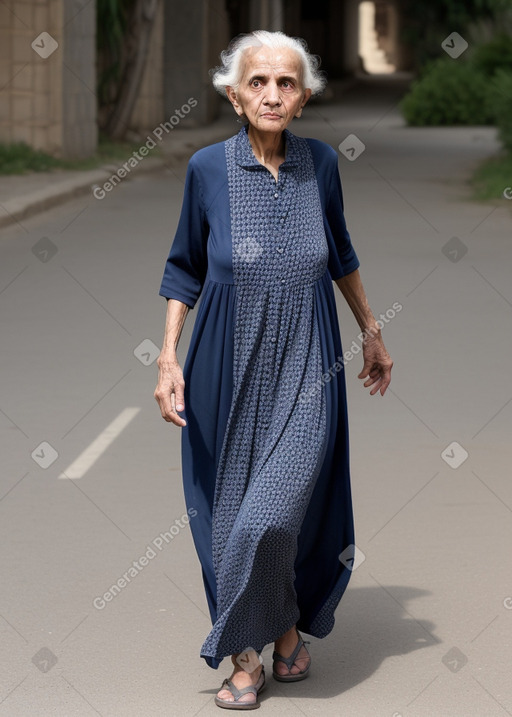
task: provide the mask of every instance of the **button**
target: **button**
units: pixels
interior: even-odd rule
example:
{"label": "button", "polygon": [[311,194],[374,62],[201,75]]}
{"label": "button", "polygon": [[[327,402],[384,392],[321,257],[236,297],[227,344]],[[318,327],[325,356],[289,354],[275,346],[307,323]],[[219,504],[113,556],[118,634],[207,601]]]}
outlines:
{"label": "button", "polygon": [[275,193],[274,194],[274,198],[278,198],[279,194],[277,192]]}
{"label": "button", "polygon": [[277,247],[276,250],[278,253],[282,254],[284,250],[282,247]]}
{"label": "button", "polygon": [[284,277],[282,280],[281,278],[281,283],[284,284],[286,283],[286,279]]}

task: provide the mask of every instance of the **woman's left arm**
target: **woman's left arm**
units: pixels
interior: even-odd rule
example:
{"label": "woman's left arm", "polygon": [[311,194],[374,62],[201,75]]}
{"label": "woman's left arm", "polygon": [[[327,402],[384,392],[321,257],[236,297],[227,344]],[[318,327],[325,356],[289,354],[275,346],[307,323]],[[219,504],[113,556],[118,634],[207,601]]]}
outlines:
{"label": "woman's left arm", "polygon": [[364,335],[362,343],[364,362],[363,368],[357,377],[363,379],[368,377],[364,384],[365,387],[373,386],[369,395],[373,395],[379,391],[383,396],[391,380],[391,371],[393,363],[384,345],[381,335],[381,331],[368,303],[358,268],[350,273],[336,280],[337,285],[351,309]]}

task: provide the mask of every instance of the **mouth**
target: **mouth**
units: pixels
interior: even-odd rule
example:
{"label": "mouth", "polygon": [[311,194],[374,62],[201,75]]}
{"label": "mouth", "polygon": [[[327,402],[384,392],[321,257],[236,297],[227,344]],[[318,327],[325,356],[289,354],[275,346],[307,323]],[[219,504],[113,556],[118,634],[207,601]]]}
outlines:
{"label": "mouth", "polygon": [[265,113],[260,116],[271,119],[277,119],[281,118],[281,115],[274,113]]}

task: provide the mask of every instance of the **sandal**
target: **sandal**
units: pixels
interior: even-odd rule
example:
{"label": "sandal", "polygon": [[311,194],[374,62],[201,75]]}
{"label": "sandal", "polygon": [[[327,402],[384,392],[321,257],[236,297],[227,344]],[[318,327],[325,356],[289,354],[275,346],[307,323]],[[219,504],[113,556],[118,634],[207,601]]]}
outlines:
{"label": "sandal", "polygon": [[[258,697],[265,687],[265,678],[264,667],[262,664],[262,669],[257,682],[254,686],[248,686],[241,689],[237,688],[230,679],[226,678],[223,682],[220,689],[228,689],[232,694],[235,700],[231,701],[222,699],[217,696],[215,698],[215,704],[220,707],[228,709],[247,710],[255,709],[260,707],[260,703]],[[239,701],[242,696],[251,693],[255,695],[255,702],[241,702]]]}
{"label": "sandal", "polygon": [[[275,662],[284,662],[290,672],[296,660],[301,647],[311,643],[303,640],[300,634],[297,630],[298,642],[292,654],[287,659],[274,650],[273,655],[274,664],[273,667],[273,676],[277,681],[284,682],[293,682],[303,680],[308,676],[311,663],[311,658],[306,668],[295,674],[291,673],[287,675],[280,675],[275,669]],[[309,652],[305,649],[309,657]]]}

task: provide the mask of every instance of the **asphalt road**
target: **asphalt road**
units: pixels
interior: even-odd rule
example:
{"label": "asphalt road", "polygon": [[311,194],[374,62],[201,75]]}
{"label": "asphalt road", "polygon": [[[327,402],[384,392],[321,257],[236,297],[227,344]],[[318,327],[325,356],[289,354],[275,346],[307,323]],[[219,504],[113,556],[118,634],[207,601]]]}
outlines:
{"label": "asphalt road", "polygon": [[[361,263],[361,275],[375,315],[385,314],[384,341],[395,363],[389,392],[371,397],[357,376],[361,368],[357,325],[338,291],[343,348],[354,350],[347,367],[353,496],[360,561],[339,607],[334,631],[325,640],[312,639],[313,666],[308,681],[284,686],[272,680],[262,698],[262,714],[376,717],[500,717],[512,713],[512,584],[511,580],[512,490],[509,447],[512,422],[512,391],[509,374],[512,340],[511,239],[512,201],[472,203],[466,181],[475,165],[499,148],[492,128],[406,129],[395,104],[402,88],[371,83],[352,89],[341,104],[311,106],[289,129],[339,146],[349,134],[340,162],[348,226]],[[165,301],[157,292],[181,204],[185,164],[123,182],[102,200],[87,196],[3,231],[0,246],[0,318],[2,329],[0,416],[2,459],[0,498],[0,559],[3,578],[0,593],[0,715],[19,717],[33,715],[125,717],[218,715],[213,697],[230,668],[227,660],[214,672],[199,657],[199,649],[210,627],[199,568],[186,519],[181,483],[178,428],[163,422],[153,395],[157,372],[155,360],[163,334]],[[197,308],[188,318],[180,346],[183,361]],[[239,128],[229,120],[225,137]],[[270,671],[271,645],[263,653]]]}

